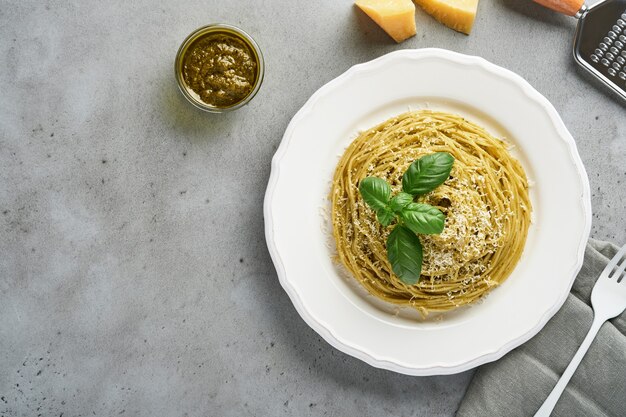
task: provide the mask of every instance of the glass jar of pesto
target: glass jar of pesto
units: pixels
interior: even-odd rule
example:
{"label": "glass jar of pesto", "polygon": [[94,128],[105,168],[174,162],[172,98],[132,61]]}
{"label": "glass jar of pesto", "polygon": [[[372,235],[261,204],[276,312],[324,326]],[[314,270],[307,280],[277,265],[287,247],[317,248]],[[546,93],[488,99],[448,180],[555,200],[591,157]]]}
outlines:
{"label": "glass jar of pesto", "polygon": [[236,27],[225,24],[212,24],[200,28],[191,33],[184,41],[177,52],[175,63],[175,74],[180,91],[194,106],[205,111],[218,113],[237,109],[248,103],[258,91],[262,82],[264,73],[264,61],[258,45],[246,32]]}

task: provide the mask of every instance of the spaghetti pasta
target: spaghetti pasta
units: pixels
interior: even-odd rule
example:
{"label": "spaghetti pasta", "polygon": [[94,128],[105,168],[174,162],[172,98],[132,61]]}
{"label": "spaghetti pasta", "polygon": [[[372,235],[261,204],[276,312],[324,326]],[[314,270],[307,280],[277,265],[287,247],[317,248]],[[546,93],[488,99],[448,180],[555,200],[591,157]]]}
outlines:
{"label": "spaghetti pasta", "polygon": [[[338,259],[357,280],[373,295],[392,303],[415,308],[424,313],[449,310],[476,301],[509,276],[522,254],[530,221],[531,206],[528,193],[528,182],[521,164],[510,155],[505,142],[490,135],[485,129],[456,115],[426,110],[403,113],[363,132],[347,147],[336,168],[330,196],[332,224]],[[400,191],[402,175],[413,161],[432,152],[449,152],[455,159],[450,178],[433,191],[420,197],[419,201],[437,207],[446,215],[445,228],[440,235],[420,235],[423,251],[422,276],[416,285],[407,285],[395,276],[388,261],[385,243],[390,230],[380,225],[373,210],[366,205],[358,191],[359,181],[368,176],[380,177],[390,183],[394,192]]]}

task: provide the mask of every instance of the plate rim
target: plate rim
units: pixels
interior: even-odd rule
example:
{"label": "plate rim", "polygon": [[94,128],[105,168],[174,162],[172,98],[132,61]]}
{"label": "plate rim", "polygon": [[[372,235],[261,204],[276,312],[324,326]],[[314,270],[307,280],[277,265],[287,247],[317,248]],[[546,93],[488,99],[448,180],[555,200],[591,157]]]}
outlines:
{"label": "plate rim", "polygon": [[[296,310],[305,322],[332,346],[375,367],[414,376],[442,375],[459,373],[496,360],[536,335],[563,305],[569,294],[574,281],[582,266],[586,245],[591,229],[592,218],[590,185],[586,171],[577,149],[576,143],[553,105],[526,80],[512,71],[494,64],[479,56],[469,55],[438,48],[396,50],[366,62],[354,65],[343,73],[326,83],[313,93],[292,118],[271,161],[271,170],[265,195],[263,208],[266,243],[281,285],[289,297]],[[549,117],[551,122],[569,151],[569,157],[574,164],[580,177],[582,188],[581,200],[585,223],[582,229],[582,234],[577,253],[577,262],[571,267],[568,288],[552,306],[529,331],[511,340],[495,350],[458,364],[448,366],[442,365],[435,365],[427,367],[408,367],[389,360],[377,358],[371,354],[352,345],[345,343],[329,329],[313,317],[304,307],[300,296],[288,281],[283,261],[274,241],[274,220],[271,214],[271,204],[280,173],[280,164],[293,138],[293,132],[298,122],[314,109],[318,100],[330,90],[367,69],[399,57],[422,58],[439,58],[450,62],[476,66],[487,72],[504,79],[515,85],[533,102],[542,108]]]}

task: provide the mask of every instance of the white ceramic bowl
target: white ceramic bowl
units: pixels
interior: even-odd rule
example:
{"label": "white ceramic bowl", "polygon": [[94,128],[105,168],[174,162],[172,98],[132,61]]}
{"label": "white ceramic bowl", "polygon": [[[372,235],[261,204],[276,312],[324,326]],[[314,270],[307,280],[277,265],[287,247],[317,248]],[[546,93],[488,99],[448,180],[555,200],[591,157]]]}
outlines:
{"label": "white ceramic bowl", "polygon": [[[264,205],[267,243],[281,283],[302,318],[333,346],[374,366],[412,375],[424,375],[457,373],[498,358],[535,335],[562,305],[581,266],[591,223],[590,191],[587,177],[573,140],[553,106],[518,75],[479,58],[437,49],[396,51],[367,63],[356,65],[318,90],[293,118],[274,157]],[[359,132],[399,113],[420,107],[457,113],[485,127],[497,137],[504,137],[516,145],[513,153],[523,165],[532,185],[530,191],[533,208],[533,219],[522,258],[510,278],[480,302],[467,308],[422,319],[410,309],[400,309],[371,297],[350,277],[344,275],[331,258],[334,251],[327,198],[334,169],[343,151]]]}

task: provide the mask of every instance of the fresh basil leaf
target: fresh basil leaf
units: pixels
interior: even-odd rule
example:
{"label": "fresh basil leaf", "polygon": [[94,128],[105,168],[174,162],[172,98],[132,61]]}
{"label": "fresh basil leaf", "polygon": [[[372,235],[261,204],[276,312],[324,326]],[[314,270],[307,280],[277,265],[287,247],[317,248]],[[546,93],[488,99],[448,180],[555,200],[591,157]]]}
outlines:
{"label": "fresh basil leaf", "polygon": [[397,225],[390,234],[387,240],[387,254],[393,271],[401,281],[408,285],[412,285],[418,282],[420,278],[423,255],[422,248],[419,238],[409,229],[401,225]]}
{"label": "fresh basil leaf", "polygon": [[444,182],[449,177],[452,166],[454,162],[454,157],[450,154],[446,152],[439,152],[423,156],[413,162],[403,176],[402,181],[403,191],[413,195],[422,195],[433,190]]}
{"label": "fresh basil leaf", "polygon": [[395,217],[395,213],[390,209],[386,206],[384,209],[377,211],[377,216],[378,220],[383,226],[387,227],[393,221]]}
{"label": "fresh basil leaf", "polygon": [[411,203],[402,210],[400,215],[403,221],[403,224],[415,233],[424,234],[439,234],[444,230],[445,216],[440,210],[427,204],[417,203]]}
{"label": "fresh basil leaf", "polygon": [[364,201],[373,209],[378,213],[379,211],[384,210],[389,202],[391,193],[391,188],[389,184],[382,179],[375,177],[366,177],[360,181],[359,190]]}
{"label": "fresh basil leaf", "polygon": [[399,214],[403,208],[413,201],[413,196],[407,193],[403,192],[399,192],[397,195],[392,198],[389,206],[392,211]]}

